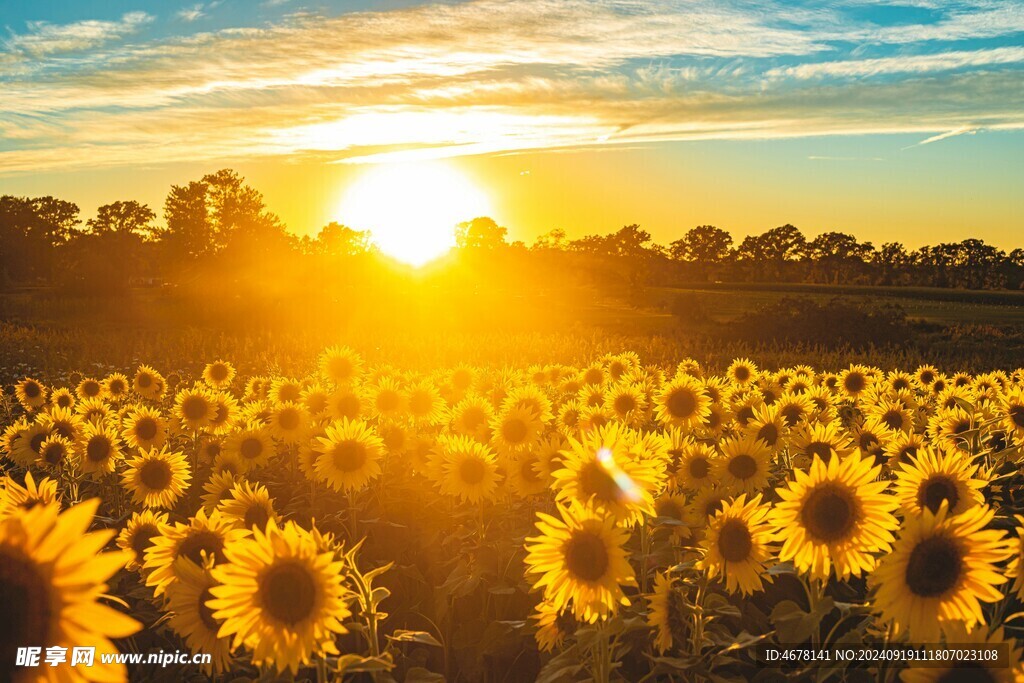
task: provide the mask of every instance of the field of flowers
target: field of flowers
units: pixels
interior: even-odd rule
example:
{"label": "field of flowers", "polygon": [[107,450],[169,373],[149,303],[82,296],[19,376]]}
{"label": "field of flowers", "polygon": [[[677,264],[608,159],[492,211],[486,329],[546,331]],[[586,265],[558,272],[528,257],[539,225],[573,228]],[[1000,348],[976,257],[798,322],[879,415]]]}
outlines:
{"label": "field of flowers", "polygon": [[[228,360],[211,361],[195,377],[143,365],[125,372],[24,377],[0,397],[0,607],[0,681],[226,680],[521,681],[781,680],[1024,681],[1024,494],[1020,464],[1024,456],[1024,371],[944,374],[931,365],[886,372],[872,367],[763,369],[743,358],[717,374],[688,359],[674,366],[645,365],[634,352],[607,354],[581,365],[463,365],[426,371],[369,362],[350,348],[333,347],[297,376],[242,376]],[[761,657],[765,644],[869,646],[940,644],[1005,644],[1001,660],[906,666],[901,661],[798,662],[772,668]],[[25,646],[72,648],[92,644],[100,651],[209,653],[210,664],[18,667],[15,652]]]}

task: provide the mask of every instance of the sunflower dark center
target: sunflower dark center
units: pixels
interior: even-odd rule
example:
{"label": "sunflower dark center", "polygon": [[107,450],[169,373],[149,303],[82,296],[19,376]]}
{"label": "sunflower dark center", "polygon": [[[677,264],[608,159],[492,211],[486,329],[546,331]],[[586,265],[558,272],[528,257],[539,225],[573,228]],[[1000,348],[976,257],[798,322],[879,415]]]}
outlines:
{"label": "sunflower dark center", "polygon": [[485,478],[487,469],[485,464],[479,459],[474,457],[468,457],[460,464],[459,471],[459,477],[463,483],[471,485],[479,484]]}
{"label": "sunflower dark center", "polygon": [[131,538],[131,547],[135,554],[136,561],[140,563],[144,560],[144,555],[145,551],[151,544],[153,538],[159,535],[159,531],[156,525],[152,524],[145,524],[137,527]]}
{"label": "sunflower dark center", "polygon": [[876,446],[880,445],[880,440],[874,433],[865,431],[860,434],[859,439],[859,444],[861,449],[867,452],[870,452],[874,450]]}
{"label": "sunflower dark center", "polygon": [[737,479],[744,480],[751,478],[757,473],[758,469],[757,461],[751,456],[747,454],[739,454],[730,459],[727,468],[730,474]]}
{"label": "sunflower dark center", "polygon": [[564,549],[565,562],[570,573],[584,581],[596,581],[603,577],[609,566],[610,559],[603,539],[596,533],[581,530],[574,532],[570,539],[566,542]]}
{"label": "sunflower dark center", "polygon": [[143,373],[139,375],[136,379],[136,384],[141,388],[145,389],[151,387],[153,383],[153,378],[148,374]]}
{"label": "sunflower dark center", "polygon": [[[357,394],[347,393],[337,399],[335,407],[339,415],[350,419],[354,419],[358,417],[361,411],[361,402]],[[290,429],[294,427],[285,427]]]}
{"label": "sunflower dark center", "polygon": [[704,512],[705,516],[709,518],[715,515],[724,508],[724,500],[721,498],[715,498],[708,501],[705,505]]}
{"label": "sunflower dark center", "polygon": [[692,391],[685,389],[678,389],[669,395],[666,404],[667,409],[673,417],[680,418],[687,418],[694,414],[697,408],[697,398]]}
{"label": "sunflower dark center", "polygon": [[741,383],[745,382],[750,379],[751,373],[750,369],[745,366],[739,366],[734,369],[733,375],[735,379]]}
{"label": "sunflower dark center", "polygon": [[312,616],[316,604],[317,586],[308,569],[302,565],[294,562],[285,561],[273,565],[266,573],[260,582],[259,590],[262,606],[272,618],[287,625],[292,626]]}
{"label": "sunflower dark center", "polygon": [[539,477],[534,467],[534,465],[537,461],[531,458],[524,458],[519,464],[520,476],[526,481],[532,483],[539,481]]}
{"label": "sunflower dark center", "polygon": [[623,394],[616,397],[614,404],[615,411],[621,414],[628,413],[636,409],[637,405],[636,400],[631,396],[627,394]]}
{"label": "sunflower dark center", "polygon": [[894,430],[902,428],[903,424],[903,415],[899,410],[893,409],[888,411],[883,415],[882,420],[889,428]]}
{"label": "sunflower dark center", "polygon": [[48,445],[42,455],[43,459],[50,465],[56,466],[63,461],[67,455],[67,451],[64,445],[59,442],[55,442]]}
{"label": "sunflower dark center", "polygon": [[963,419],[956,422],[952,427],[951,432],[956,435],[969,431],[971,427],[971,423],[969,419]]}
{"label": "sunflower dark center", "polygon": [[32,645],[45,647],[51,643],[51,601],[47,580],[42,576],[34,563],[12,548],[0,548],[0,603],[3,607],[4,618],[0,622],[0,680],[15,680],[16,648]]}
{"label": "sunflower dark center", "polygon": [[597,385],[602,383],[604,379],[603,372],[599,369],[595,368],[591,368],[584,374],[584,384]]}
{"label": "sunflower dark center", "polygon": [[849,373],[843,381],[843,385],[846,390],[851,393],[858,393],[864,390],[866,383],[866,378],[861,373]]}
{"label": "sunflower dark center", "polygon": [[287,384],[280,387],[278,391],[278,400],[281,402],[296,401],[300,399],[301,395],[301,388],[297,385],[291,384]]}
{"label": "sunflower dark center", "polygon": [[92,462],[103,462],[110,456],[112,449],[112,445],[108,437],[104,436],[95,436],[88,441],[86,448],[86,455],[88,460]]}
{"label": "sunflower dark center", "polygon": [[921,382],[925,384],[929,384],[933,382],[935,378],[934,372],[926,371],[921,372],[920,377]]}
{"label": "sunflower dark center", "polygon": [[29,441],[29,445],[33,452],[39,453],[43,442],[45,441],[48,436],[46,432],[34,434]]}
{"label": "sunflower dark center", "polygon": [[202,566],[202,553],[204,552],[209,556],[213,556],[216,563],[222,563],[226,559],[223,553],[223,539],[212,531],[205,529],[192,531],[180,544],[177,553],[177,557],[186,557],[198,565]]}
{"label": "sunflower dark center", "polygon": [[254,503],[249,506],[244,515],[243,521],[245,529],[250,529],[254,524],[261,530],[266,528],[267,524],[270,519],[270,516],[265,506],[258,503]]}
{"label": "sunflower dark center", "polygon": [[905,378],[896,378],[892,383],[892,387],[897,390],[908,389],[910,385],[909,381]]}
{"label": "sunflower dark center", "polygon": [[37,398],[41,395],[42,391],[40,386],[34,382],[28,382],[23,385],[23,391],[26,396],[31,399]]}
{"label": "sunflower dark center", "polygon": [[899,456],[900,463],[909,463],[917,454],[917,446],[913,444],[908,444],[901,449]]}
{"label": "sunflower dark center", "polygon": [[207,601],[213,598],[209,588],[203,590],[198,599],[198,614],[203,625],[209,630],[213,632],[217,632],[220,626],[219,622],[213,617],[214,611],[207,606]]}
{"label": "sunflower dark center", "polygon": [[996,683],[998,679],[980,662],[966,661],[957,663],[956,667],[943,672],[935,679],[936,683]]}
{"label": "sunflower dark center", "polygon": [[154,459],[155,460],[147,460],[141,467],[139,473],[139,479],[146,487],[152,490],[159,491],[163,490],[169,486],[173,477],[171,469],[167,461]]}
{"label": "sunflower dark center", "polygon": [[752,406],[744,406],[737,412],[736,417],[738,423],[745,426],[754,416],[754,411]]}
{"label": "sunflower dark center", "polygon": [[502,435],[507,442],[514,443],[520,443],[525,439],[528,433],[528,427],[525,421],[519,418],[513,418],[503,422],[502,427]]}
{"label": "sunflower dark center", "polygon": [[684,642],[692,625],[692,617],[685,600],[680,591],[674,587],[669,587],[667,598],[667,626],[674,642]]}
{"label": "sunflower dark center", "polygon": [[688,468],[690,476],[695,479],[704,479],[710,474],[710,462],[704,457],[695,457],[690,460]]}
{"label": "sunflower dark center", "polygon": [[400,397],[396,392],[389,390],[379,392],[376,398],[376,405],[378,409],[383,412],[389,412],[398,409]]}
{"label": "sunflower dark center", "polygon": [[215,364],[211,367],[210,372],[211,378],[216,382],[222,382],[226,380],[228,376],[228,368],[222,364]]}
{"label": "sunflower dark center", "polygon": [[284,409],[278,413],[278,423],[281,428],[285,430],[290,431],[297,429],[301,422],[300,416],[298,411],[293,409]]}
{"label": "sunflower dark center", "polygon": [[462,422],[466,429],[471,431],[475,431],[484,425],[487,419],[485,411],[478,406],[470,406],[463,411],[462,416]]}
{"label": "sunflower dark center", "polygon": [[801,523],[814,541],[827,543],[834,542],[847,536],[854,526],[856,519],[856,508],[851,491],[831,484],[815,487],[806,500],[800,512]]}
{"label": "sunflower dark center", "polygon": [[417,392],[411,396],[409,406],[412,413],[416,415],[425,415],[429,413],[433,406],[433,401],[429,394],[422,392]]}
{"label": "sunflower dark center", "polygon": [[151,440],[157,436],[158,426],[156,420],[150,417],[144,417],[136,421],[135,426],[135,435],[145,441]]}
{"label": "sunflower dark center", "polygon": [[656,502],[656,515],[659,517],[664,517],[679,520],[681,520],[683,511],[676,501],[670,498]]}
{"label": "sunflower dark center", "polygon": [[331,376],[334,378],[343,380],[349,378],[353,373],[353,366],[349,359],[342,357],[335,357],[331,359],[329,368]]}
{"label": "sunflower dark center", "polygon": [[769,446],[774,446],[779,437],[779,431],[774,423],[767,423],[761,427],[757,433],[757,438],[762,440]]}
{"label": "sunflower dark center", "polygon": [[87,397],[96,397],[101,391],[101,385],[96,381],[92,380],[88,380],[82,384],[81,389],[83,394]]}
{"label": "sunflower dark center", "polygon": [[598,462],[590,462],[583,466],[579,473],[579,485],[583,499],[588,499],[593,496],[600,502],[612,502],[618,499],[621,491],[612,476]]}
{"label": "sunflower dark center", "polygon": [[350,472],[360,470],[366,462],[367,458],[367,453],[366,448],[362,443],[352,440],[347,440],[336,444],[332,452],[334,466],[338,469],[344,472]]}
{"label": "sunflower dark center", "polygon": [[242,440],[239,447],[239,451],[242,457],[249,460],[258,458],[263,453],[264,447],[262,440],[256,437],[250,436]]}
{"label": "sunflower dark center", "polygon": [[937,513],[943,501],[948,501],[949,510],[954,509],[959,501],[959,495],[956,482],[943,475],[938,475],[928,479],[918,490],[918,503],[923,507],[927,507],[933,514]]}
{"label": "sunflower dark center", "polygon": [[723,558],[729,562],[742,562],[748,558],[752,549],[752,537],[746,525],[741,520],[729,519],[723,526],[719,533],[718,542],[718,548]]}
{"label": "sunflower dark center", "polygon": [[961,550],[953,540],[944,536],[933,536],[918,543],[911,553],[905,572],[905,582],[910,591],[921,597],[936,597],[944,594],[958,584],[962,574],[963,566]]}
{"label": "sunflower dark center", "polygon": [[803,414],[803,410],[799,405],[793,404],[789,404],[782,408],[780,412],[788,427],[794,427],[800,420]]}
{"label": "sunflower dark center", "polygon": [[118,379],[110,382],[108,388],[111,394],[115,396],[122,395],[126,390],[126,385],[122,380]]}
{"label": "sunflower dark center", "polygon": [[189,396],[182,403],[182,414],[189,420],[200,420],[207,416],[209,411],[209,407],[205,399],[199,396]]}
{"label": "sunflower dark center", "polygon": [[1014,425],[1018,427],[1024,428],[1024,405],[1012,405],[1008,412],[1010,418]]}
{"label": "sunflower dark center", "polygon": [[833,453],[833,448],[829,442],[810,442],[805,448],[805,453],[812,458],[816,456],[824,462],[827,463],[831,460]]}

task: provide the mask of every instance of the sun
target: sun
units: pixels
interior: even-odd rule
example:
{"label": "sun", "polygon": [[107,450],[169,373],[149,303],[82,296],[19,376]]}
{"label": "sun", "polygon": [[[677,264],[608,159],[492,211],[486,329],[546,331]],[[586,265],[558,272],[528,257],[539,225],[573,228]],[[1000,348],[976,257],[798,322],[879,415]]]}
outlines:
{"label": "sun", "polygon": [[373,241],[382,252],[408,264],[420,266],[447,253],[455,244],[454,230],[457,223],[481,216],[492,214],[490,201],[486,193],[468,177],[445,162],[418,162],[380,165],[368,170],[350,186],[343,197],[338,210],[339,221],[355,229],[370,231]]}

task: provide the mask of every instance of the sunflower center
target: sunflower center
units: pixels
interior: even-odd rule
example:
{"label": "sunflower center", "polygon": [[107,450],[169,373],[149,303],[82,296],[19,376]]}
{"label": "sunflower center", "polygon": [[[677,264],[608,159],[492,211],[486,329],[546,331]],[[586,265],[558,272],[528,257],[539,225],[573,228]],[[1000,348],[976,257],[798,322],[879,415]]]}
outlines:
{"label": "sunflower center", "polygon": [[812,442],[807,445],[805,449],[805,453],[812,458],[816,456],[824,462],[827,463],[831,460],[833,451],[831,444],[826,442]]}
{"label": "sunflower center", "polygon": [[859,373],[849,373],[843,382],[843,385],[846,390],[851,393],[859,393],[866,387],[866,380],[864,376]]}
{"label": "sunflower center", "polygon": [[585,500],[593,496],[599,501],[606,502],[611,502],[618,499],[620,490],[613,477],[598,462],[589,462],[579,471],[579,486]]}
{"label": "sunflower center", "polygon": [[460,464],[459,471],[459,475],[462,482],[471,485],[479,484],[486,477],[486,466],[480,459],[473,457],[468,457]]}
{"label": "sunflower center", "polygon": [[383,412],[388,412],[396,410],[399,404],[399,397],[397,393],[393,391],[387,390],[379,393],[376,398],[376,405],[378,409]]}
{"label": "sunflower center", "polygon": [[824,485],[814,489],[807,498],[801,510],[801,522],[811,537],[818,542],[829,543],[837,541],[847,536],[852,529],[856,520],[856,507],[849,490],[832,485]]}
{"label": "sunflower center", "polygon": [[798,405],[794,404],[790,404],[782,408],[780,412],[788,427],[794,427],[799,421],[803,414],[802,408]]}
{"label": "sunflower center", "polygon": [[367,459],[367,454],[365,446],[360,442],[353,440],[347,440],[336,444],[333,451],[333,463],[336,468],[344,472],[349,472],[356,471],[362,468]]}
{"label": "sunflower center", "polygon": [[754,416],[753,406],[744,406],[737,412],[736,417],[738,423],[745,426]]}
{"label": "sunflower center", "polygon": [[150,546],[153,538],[159,535],[159,531],[156,525],[152,524],[145,524],[136,528],[135,532],[132,536],[130,545],[135,554],[137,562],[141,563],[144,559],[145,550]]}
{"label": "sunflower center", "polygon": [[136,379],[136,383],[138,387],[145,389],[151,387],[153,382],[153,378],[147,374],[140,374]]}
{"label": "sunflower center", "polygon": [[539,481],[539,477],[533,466],[537,461],[532,458],[522,459],[519,465],[520,473],[521,477],[526,481],[532,483]]}
{"label": "sunflower center", "polygon": [[250,529],[254,524],[261,530],[265,528],[271,517],[266,509],[262,504],[254,503],[249,506],[244,515],[243,521],[245,529]]}
{"label": "sunflower center", "polygon": [[505,421],[502,425],[502,435],[507,442],[514,443],[520,443],[525,439],[528,433],[528,426],[524,420],[517,418],[513,418]]}
{"label": "sunflower center", "polygon": [[929,371],[923,371],[919,376],[922,383],[926,384],[930,384],[934,380],[935,376],[933,372]]}
{"label": "sunflower center", "polygon": [[899,411],[894,409],[888,411],[882,416],[882,420],[889,428],[894,430],[903,428],[903,414]]}
{"label": "sunflower center", "polygon": [[779,437],[779,433],[778,429],[774,423],[767,423],[760,428],[757,434],[757,438],[762,440],[769,446],[774,446]]}
{"label": "sunflower center", "polygon": [[89,440],[86,449],[86,455],[88,460],[92,462],[104,462],[109,456],[112,449],[111,444],[108,438],[104,436],[98,436]]}
{"label": "sunflower center", "polygon": [[215,613],[206,605],[207,601],[213,598],[209,588],[203,590],[198,599],[198,614],[203,625],[210,631],[215,632],[219,630],[220,625],[213,615]]}
{"label": "sunflower center", "polygon": [[336,409],[340,416],[352,419],[358,417],[360,410],[360,401],[358,396],[354,394],[345,394],[337,400]]}
{"label": "sunflower center", "polygon": [[950,511],[955,508],[959,500],[959,495],[956,483],[947,476],[940,475],[928,479],[920,488],[918,494],[918,503],[923,507],[927,507],[933,514],[937,513],[943,501],[947,501]]}
{"label": "sunflower center", "polygon": [[42,433],[38,433],[32,436],[29,442],[30,447],[34,452],[39,453],[43,442],[47,439],[47,433],[43,432]]}
{"label": "sunflower center", "polygon": [[66,450],[60,442],[49,444],[43,454],[43,459],[49,464],[54,466],[63,461],[66,455]]}
{"label": "sunflower center", "polygon": [[226,366],[221,364],[215,364],[211,367],[210,372],[211,378],[216,382],[222,382],[226,380],[228,376],[228,370]]}
{"label": "sunflower center", "polygon": [[1008,414],[1012,422],[1018,427],[1024,427],[1024,405],[1014,405],[1009,408]]}
{"label": "sunflower center", "polygon": [[409,406],[412,413],[416,415],[426,415],[432,410],[433,402],[429,394],[422,392],[417,392],[411,396]]}
{"label": "sunflower center", "polygon": [[226,559],[223,553],[223,539],[212,531],[205,529],[192,531],[179,545],[177,556],[187,558],[202,567],[202,552],[214,557],[216,563],[222,563]]}
{"label": "sunflower center", "polygon": [[172,480],[172,472],[168,463],[163,460],[147,460],[142,466],[139,472],[139,477],[142,483],[148,488],[152,490],[159,491],[168,487]]}
{"label": "sunflower center", "polygon": [[752,549],[752,537],[746,525],[741,520],[731,519],[724,524],[719,533],[718,542],[718,549],[725,560],[729,562],[742,562],[748,558]]}
{"label": "sunflower center", "polygon": [[120,380],[112,380],[109,385],[109,390],[112,395],[116,396],[120,395],[124,393],[126,389],[124,382]]}
{"label": "sunflower center", "polygon": [[859,438],[859,444],[861,449],[866,452],[871,452],[874,448],[880,444],[880,441],[876,435],[870,432],[862,432]]}
{"label": "sunflower center", "polygon": [[263,443],[261,439],[254,437],[247,437],[240,442],[239,451],[242,457],[249,460],[258,458],[263,453]]}
{"label": "sunflower center", "polygon": [[463,411],[462,416],[462,422],[465,428],[471,431],[475,431],[483,425],[486,421],[486,414],[484,410],[478,406],[470,406]]}
{"label": "sunflower center", "polygon": [[13,680],[17,648],[32,644],[45,646],[50,643],[51,601],[48,584],[33,562],[12,548],[0,547],[0,603],[3,607],[4,617],[0,622],[0,679]]}
{"label": "sunflower center", "polygon": [[99,383],[93,380],[87,380],[81,387],[83,394],[87,397],[95,397],[100,393],[101,387]]}
{"label": "sunflower center", "polygon": [[353,373],[353,366],[349,359],[342,357],[335,357],[331,359],[329,366],[329,372],[332,377],[341,380],[349,378]]}
{"label": "sunflower center", "polygon": [[927,598],[943,595],[957,584],[961,578],[963,566],[960,548],[952,539],[942,536],[933,536],[918,543],[911,553],[905,572],[905,581],[907,586],[915,595]]}
{"label": "sunflower center", "polygon": [[614,402],[614,407],[617,413],[624,414],[631,412],[637,407],[636,401],[631,395],[619,395]]}
{"label": "sunflower center", "polygon": [[285,430],[290,431],[297,429],[301,423],[299,412],[293,409],[287,409],[280,411],[278,417],[278,423],[281,428]]}
{"label": "sunflower center", "polygon": [[961,434],[970,430],[971,426],[971,423],[969,419],[963,419],[954,423],[950,431],[952,434],[957,435]]}
{"label": "sunflower center", "polygon": [[289,626],[293,626],[308,618],[313,614],[317,596],[317,587],[307,568],[300,564],[286,561],[277,563],[270,567],[260,582],[259,589],[262,606],[272,618]]}
{"label": "sunflower center", "polygon": [[41,395],[41,387],[33,382],[29,382],[22,386],[25,396],[32,399],[37,398]]}
{"label": "sunflower center", "polygon": [[592,368],[587,370],[584,376],[584,383],[592,385],[598,385],[602,383],[604,379],[602,371],[597,368]]}
{"label": "sunflower center", "polygon": [[910,444],[903,447],[900,452],[899,457],[900,462],[905,463],[909,463],[911,459],[917,456],[917,446],[913,444]]}
{"label": "sunflower center", "polygon": [[678,520],[682,520],[682,510],[675,500],[671,499],[664,499],[656,503],[656,515],[659,517],[664,517]]}
{"label": "sunflower center", "polygon": [[610,560],[607,549],[603,540],[598,534],[588,531],[576,531],[566,543],[564,550],[566,565],[570,573],[582,580],[590,582],[598,580],[603,577],[609,566]]}
{"label": "sunflower center", "polygon": [[740,454],[733,457],[729,462],[727,468],[730,474],[737,479],[744,480],[748,479],[754,476],[758,470],[757,461],[751,456],[747,454]]}
{"label": "sunflower center", "polygon": [[686,603],[681,591],[674,587],[669,587],[667,598],[667,625],[674,642],[684,642],[688,632],[692,625],[691,609]]}
{"label": "sunflower center", "polygon": [[189,396],[182,403],[182,412],[186,419],[191,420],[200,420],[207,416],[209,407],[205,399],[199,396]]}
{"label": "sunflower center", "polygon": [[137,437],[147,441],[152,439],[156,436],[158,429],[156,421],[150,417],[145,417],[138,420],[135,424],[135,433]]}
{"label": "sunflower center", "polygon": [[734,377],[738,382],[743,383],[750,379],[751,373],[750,369],[745,366],[739,366],[734,369],[733,374]]}
{"label": "sunflower center", "polygon": [[710,474],[710,464],[706,458],[702,457],[698,457],[690,460],[688,469],[692,478],[697,479],[704,479]]}
{"label": "sunflower center", "polygon": [[669,396],[666,402],[666,406],[673,417],[680,418],[685,418],[691,416],[696,411],[697,405],[697,399],[691,391],[683,389],[674,392]]}

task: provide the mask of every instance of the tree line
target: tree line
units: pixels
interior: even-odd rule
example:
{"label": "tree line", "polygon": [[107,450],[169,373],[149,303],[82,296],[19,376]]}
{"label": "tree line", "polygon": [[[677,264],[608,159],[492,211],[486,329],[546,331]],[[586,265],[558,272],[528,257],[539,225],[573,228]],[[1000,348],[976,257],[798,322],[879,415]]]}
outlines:
{"label": "tree line", "polygon": [[[157,278],[182,278],[193,272],[231,272],[233,276],[258,278],[270,270],[319,264],[323,269],[338,260],[374,257],[374,248],[369,233],[331,222],[314,235],[296,236],[266,207],[263,196],[234,171],[225,169],[182,185],[172,185],[164,203],[162,226],[152,208],[131,199],[100,206],[95,215],[83,222],[78,205],[53,197],[0,196],[0,286],[33,285],[66,285],[89,291],[118,290]],[[598,280],[624,282],[634,286],[715,280],[950,287],[977,289],[1019,289],[1024,287],[1024,247],[1007,252],[973,238],[911,250],[896,241],[876,246],[843,232],[826,232],[810,239],[789,223],[745,238],[737,244],[729,232],[711,225],[695,226],[667,245],[656,244],[648,232],[635,223],[605,235],[595,234],[572,240],[557,228],[539,237],[532,245],[508,240],[508,230],[486,216],[456,225],[456,247],[463,256],[537,267],[572,268]]]}

